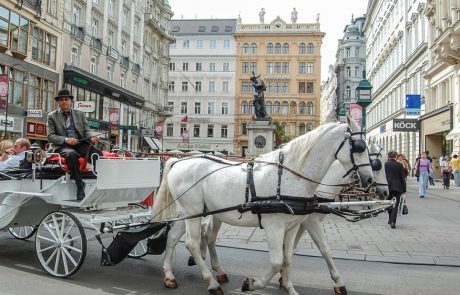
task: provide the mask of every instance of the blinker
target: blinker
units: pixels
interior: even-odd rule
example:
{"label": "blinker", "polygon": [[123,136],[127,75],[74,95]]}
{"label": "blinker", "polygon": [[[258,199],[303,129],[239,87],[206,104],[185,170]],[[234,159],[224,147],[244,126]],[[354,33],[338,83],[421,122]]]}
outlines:
{"label": "blinker", "polygon": [[360,139],[352,141],[352,152],[355,153],[361,153],[365,151],[366,151],[367,146],[365,141],[363,139]]}
{"label": "blinker", "polygon": [[381,163],[380,159],[373,159],[369,161],[371,162],[370,163],[373,171],[380,171],[382,168],[382,161]]}

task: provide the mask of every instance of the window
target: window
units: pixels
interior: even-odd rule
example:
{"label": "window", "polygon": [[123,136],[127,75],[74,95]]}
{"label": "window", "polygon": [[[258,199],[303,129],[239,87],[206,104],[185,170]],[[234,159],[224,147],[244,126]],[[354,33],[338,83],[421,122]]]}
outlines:
{"label": "window", "polygon": [[242,130],[242,134],[245,135],[247,135],[248,134],[247,129],[247,123],[245,122],[243,122],[241,126]]}
{"label": "window", "polygon": [[203,47],[203,40],[197,40],[196,42],[196,46],[198,49],[202,49]]}
{"label": "window", "polygon": [[174,81],[170,81],[168,84],[168,91],[170,92],[174,92],[175,90],[175,83]]}
{"label": "window", "polygon": [[359,67],[356,66],[355,69],[354,77],[355,75],[355,77],[359,77]]}
{"label": "window", "polygon": [[206,28],[205,26],[199,26],[198,31],[199,32],[205,32]]}
{"label": "window", "polygon": [[301,43],[299,46],[299,54],[306,54],[306,47],[305,43]]}
{"label": "window", "polygon": [[99,21],[97,19],[93,18],[91,22],[91,33],[93,37],[97,37],[98,35],[98,31]]}
{"label": "window", "polygon": [[215,49],[216,47],[216,40],[210,40],[210,47],[211,49]]}
{"label": "window", "polygon": [[241,105],[241,113],[243,114],[247,114],[248,112],[248,105],[246,101],[243,101]]}
{"label": "window", "polygon": [[174,26],[172,30],[172,32],[179,32],[180,31],[180,27],[178,26]]}
{"label": "window", "polygon": [[257,54],[257,44],[253,43],[251,45],[251,54]]}
{"label": "window", "polygon": [[184,71],[188,71],[189,65],[188,63],[183,63],[182,71],[183,70]]}
{"label": "window", "polygon": [[108,5],[108,13],[110,17],[114,17],[115,5],[115,0],[109,0]]}
{"label": "window", "polygon": [[211,32],[218,32],[219,29],[218,26],[212,26],[211,28]]}
{"label": "window", "polygon": [[201,114],[201,102],[195,102],[194,107],[194,113],[197,114]]}
{"label": "window", "polygon": [[[10,37],[11,51],[20,53],[27,56],[27,49],[29,34],[29,20],[11,11],[10,16],[10,24],[9,22],[10,30]],[[0,36],[6,35],[7,28],[1,28]],[[2,39],[0,42],[4,43]],[[6,26],[6,23],[2,24]]]}
{"label": "window", "polygon": [[120,78],[120,85],[122,88],[126,87],[125,78],[126,80],[126,72],[122,72],[124,73],[121,73]]}
{"label": "window", "polygon": [[348,67],[346,67],[346,75],[347,77],[351,77],[351,69],[348,65]]}
{"label": "window", "polygon": [[360,49],[359,48],[355,48],[355,57],[359,57],[360,55]]}
{"label": "window", "polygon": [[307,48],[307,54],[314,54],[314,47],[313,43],[308,43]]}
{"label": "window", "polygon": [[346,86],[345,95],[344,100],[345,98],[345,102],[350,102],[351,96],[351,88],[350,86]]}
{"label": "window", "polygon": [[207,137],[214,137],[214,126],[213,124],[209,124],[207,127]]}
{"label": "window", "polygon": [[90,60],[90,73],[96,75],[97,75],[97,60],[96,56],[92,56]]}
{"label": "window", "polygon": [[242,62],[242,73],[249,73],[249,62]]}
{"label": "window", "polygon": [[175,71],[175,63],[173,62],[172,61],[169,65],[169,70],[171,71]]}
{"label": "window", "polygon": [[301,115],[305,115],[306,113],[306,106],[305,102],[300,102],[299,107],[299,111]]}
{"label": "window", "polygon": [[226,49],[230,48],[230,40],[225,39],[224,42],[224,49]]}
{"label": "window", "polygon": [[289,45],[288,43],[284,43],[283,46],[283,54],[289,54]]}
{"label": "window", "polygon": [[284,73],[289,73],[289,62],[283,62],[283,66],[282,71]]}
{"label": "window", "polygon": [[208,112],[206,113],[211,114],[215,114],[215,102],[208,102]]}
{"label": "window", "polygon": [[184,137],[184,139],[187,138],[188,140],[188,132],[186,124],[180,124],[180,136]]}
{"label": "window", "polygon": [[113,82],[113,71],[114,67],[112,63],[109,63],[107,66],[107,80],[111,82]]}
{"label": "window", "polygon": [[224,115],[228,115],[229,109],[229,103],[227,102],[222,102],[221,109],[221,113]]}
{"label": "window", "polygon": [[307,115],[313,115],[313,103],[311,102],[307,102]]}
{"label": "window", "polygon": [[32,30],[32,59],[36,61],[54,68],[56,65],[56,57],[57,37],[52,35],[45,31],[35,26]]}
{"label": "window", "polygon": [[267,101],[266,104],[266,110],[268,114],[272,114],[273,112],[273,106],[271,101]]}
{"label": "window", "polygon": [[299,82],[299,88],[298,86],[299,90],[299,93],[306,93],[306,83],[304,82]]}
{"label": "window", "polygon": [[201,92],[202,90],[202,82],[200,81],[196,81],[195,84],[195,92]]}
{"label": "window", "polygon": [[225,26],[225,32],[231,32],[232,30],[232,26]]}
{"label": "window", "polygon": [[295,115],[297,112],[297,104],[295,102],[291,102],[290,105],[290,114]]}
{"label": "window", "polygon": [[79,66],[80,65],[79,58],[80,56],[79,51],[79,47],[75,46],[72,47],[71,56],[71,64],[75,66]]}
{"label": "window", "polygon": [[273,74],[273,62],[267,62],[267,68],[266,72],[269,74]]}
{"label": "window", "polygon": [[275,46],[275,54],[281,54],[281,45],[280,43],[276,43]]}
{"label": "window", "polygon": [[190,48],[190,40],[183,40],[183,48],[187,49]]}
{"label": "window", "polygon": [[208,92],[213,93],[215,92],[215,81],[209,81],[208,88]]}
{"label": "window", "polygon": [[307,82],[306,87],[307,93],[313,93],[313,82]]}
{"label": "window", "polygon": [[228,93],[229,91],[229,81],[222,81],[222,93]]}
{"label": "window", "polygon": [[274,112],[275,114],[279,114],[280,112],[280,106],[281,106],[279,101],[276,101],[274,104]]}
{"label": "window", "polygon": [[200,135],[200,125],[198,124],[194,124],[193,129],[193,137],[199,137]]}
{"label": "window", "polygon": [[345,57],[350,57],[350,47],[346,47],[348,48],[345,48]]}
{"label": "window", "polygon": [[313,124],[310,122],[306,124],[306,130],[307,132],[313,130]]}
{"label": "window", "polygon": [[246,55],[249,54],[249,45],[248,43],[244,43],[242,49],[242,54]]}
{"label": "window", "polygon": [[215,72],[216,70],[216,65],[213,61],[212,63],[209,63],[209,71],[211,72]]}
{"label": "window", "polygon": [[305,125],[304,123],[300,123],[299,128],[299,134],[302,135],[306,133]]}
{"label": "window", "polygon": [[307,74],[313,74],[314,72],[314,62],[308,62],[307,65]]}
{"label": "window", "polygon": [[181,114],[187,114],[187,102],[181,102]]}
{"label": "window", "polygon": [[202,63],[196,63],[196,71],[202,71]]}
{"label": "window", "polygon": [[133,29],[134,33],[133,31],[135,37],[139,37],[139,36],[140,20],[136,18],[135,22],[134,23],[134,27]]}
{"label": "window", "polygon": [[121,45],[121,52],[123,56],[126,56],[127,48],[127,44],[126,40],[122,40]]}
{"label": "window", "polygon": [[281,108],[281,112],[283,115],[287,115],[288,113],[288,104],[285,100],[282,104]]}
{"label": "window", "polygon": [[112,47],[114,43],[114,32],[111,30],[109,30],[108,33],[108,46]]}
{"label": "window", "polygon": [[127,8],[123,8],[122,15],[122,24],[124,28],[127,28],[128,26],[128,16],[129,12]]}
{"label": "window", "polygon": [[[49,112],[53,110],[53,106],[55,86],[55,82],[30,74],[28,81],[28,92],[27,107],[30,109],[40,109]],[[18,91],[14,91],[15,94]],[[17,83],[16,87],[19,85]]]}
{"label": "window", "polygon": [[254,113],[255,111],[253,99],[251,102],[250,100],[249,107],[249,111],[250,113]]}
{"label": "window", "polygon": [[240,92],[245,93],[250,93],[252,90],[252,85],[248,82],[244,82],[243,80],[242,85],[242,91]]}
{"label": "window", "polygon": [[273,54],[273,45],[272,43],[268,43],[267,48],[267,54]]}
{"label": "window", "polygon": [[11,102],[11,95],[13,99],[13,105],[21,107],[25,106],[24,105],[25,96],[24,93],[25,87],[24,82],[25,72],[16,68],[13,72],[13,74],[12,72],[13,78],[10,82],[9,93],[9,99]]}
{"label": "window", "polygon": [[167,132],[166,136],[172,137],[173,135],[173,124],[171,123],[167,123]]}
{"label": "window", "polygon": [[251,62],[250,65],[250,71],[256,73],[257,73],[257,62]]}
{"label": "window", "polygon": [[223,70],[224,72],[228,72],[229,70],[229,63],[228,62],[224,62],[223,65]]}
{"label": "window", "polygon": [[221,138],[227,138],[228,136],[228,125],[222,125],[221,128]]}
{"label": "window", "polygon": [[57,12],[57,9],[56,0],[47,0],[47,10],[46,8],[47,13],[48,13],[52,15],[56,16]]}
{"label": "window", "polygon": [[181,88],[182,92],[187,92],[188,90],[188,81],[182,81],[182,86]]}
{"label": "window", "polygon": [[281,62],[275,62],[274,65],[275,63],[275,67],[274,72],[277,73],[281,73]]}
{"label": "window", "polygon": [[306,72],[306,62],[299,62],[299,74],[305,74]]}
{"label": "window", "polygon": [[74,5],[72,13],[72,20],[74,25],[79,26],[80,22],[81,12],[81,8],[79,6],[75,5]]}

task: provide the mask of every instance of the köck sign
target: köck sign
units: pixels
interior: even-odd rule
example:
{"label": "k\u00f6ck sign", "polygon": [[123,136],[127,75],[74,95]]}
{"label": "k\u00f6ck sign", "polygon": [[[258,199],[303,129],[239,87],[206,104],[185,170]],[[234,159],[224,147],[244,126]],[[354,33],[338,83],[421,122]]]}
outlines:
{"label": "k\u00f6ck sign", "polygon": [[393,131],[413,132],[418,131],[419,129],[419,123],[418,119],[393,119]]}

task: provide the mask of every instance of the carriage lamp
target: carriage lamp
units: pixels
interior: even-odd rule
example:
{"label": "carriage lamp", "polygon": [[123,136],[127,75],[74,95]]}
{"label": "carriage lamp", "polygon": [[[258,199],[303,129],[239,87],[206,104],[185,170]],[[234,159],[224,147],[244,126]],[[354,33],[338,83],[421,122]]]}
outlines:
{"label": "carriage lamp", "polygon": [[366,127],[366,107],[369,106],[372,102],[371,92],[373,87],[369,81],[365,78],[365,72],[363,72],[363,78],[359,83],[356,89],[357,102],[356,102],[362,109],[362,125],[363,131]]}

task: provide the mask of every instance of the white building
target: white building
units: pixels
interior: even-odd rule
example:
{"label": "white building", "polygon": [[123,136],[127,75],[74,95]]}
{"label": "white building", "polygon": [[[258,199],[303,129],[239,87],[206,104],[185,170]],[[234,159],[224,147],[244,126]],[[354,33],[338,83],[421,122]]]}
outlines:
{"label": "white building", "polygon": [[328,76],[327,80],[323,82],[321,89],[320,108],[320,122],[321,124],[325,122],[330,114],[336,110],[337,102],[336,90],[337,88],[337,78],[336,74],[334,70],[334,66],[330,65],[329,67]]}
{"label": "white building", "polygon": [[428,63],[427,57],[426,26],[426,19],[423,14],[425,6],[425,1],[418,0],[412,1],[394,0],[390,1],[384,0],[369,1],[364,28],[366,39],[366,63],[367,77],[373,86],[372,95],[373,102],[367,109],[367,135],[375,137],[385,151],[393,150],[404,153],[412,165],[419,151],[425,147],[419,147],[419,132],[393,132],[392,119],[397,118],[406,118],[406,94],[419,94],[422,98],[422,114],[423,112],[423,103],[425,84],[423,77]]}
{"label": "white building", "polygon": [[236,53],[234,35],[236,24],[236,19],[203,19],[199,20],[173,20],[170,25],[176,38],[176,43],[171,45],[171,57],[168,87],[169,87],[168,102],[169,106],[173,108],[174,116],[166,120],[166,132],[163,139],[165,148],[169,150],[175,149],[184,150],[199,150],[205,152],[220,151],[225,153],[233,150]]}

